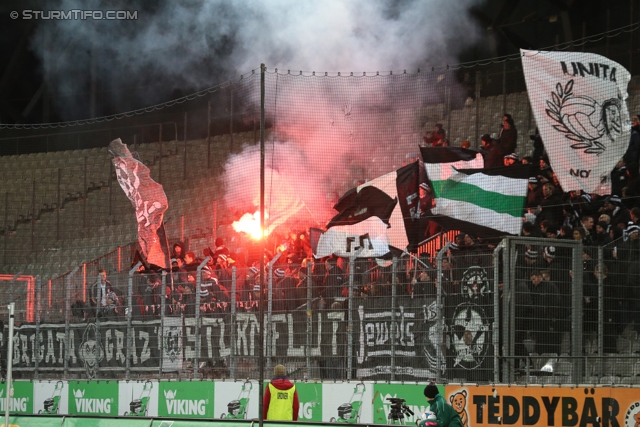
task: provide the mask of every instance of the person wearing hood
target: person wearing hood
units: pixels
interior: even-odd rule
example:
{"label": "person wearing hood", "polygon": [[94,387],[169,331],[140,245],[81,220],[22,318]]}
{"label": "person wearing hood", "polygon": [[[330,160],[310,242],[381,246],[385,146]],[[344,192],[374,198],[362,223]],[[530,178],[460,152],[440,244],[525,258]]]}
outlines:
{"label": "person wearing hood", "polygon": [[510,114],[504,114],[502,122],[503,122],[499,132],[499,136],[497,140],[499,145],[505,153],[515,153],[517,144],[517,131],[514,120]]}
{"label": "person wearing hood", "polygon": [[[432,382],[424,388],[424,393],[425,397],[430,406],[429,410],[435,414],[438,422],[438,427],[463,427],[463,421],[461,420],[460,416],[452,406],[447,403],[444,397],[440,394],[436,384]],[[423,427],[426,423],[424,419],[418,426]]]}
{"label": "person wearing hood", "polygon": [[179,242],[178,242],[174,244],[172,248],[171,259],[175,259],[178,263],[178,267],[182,267],[185,263],[185,254],[186,256],[185,249],[183,243]]}
{"label": "person wearing hood", "polygon": [[287,378],[286,369],[283,365],[278,365],[274,367],[274,377],[265,389],[263,401],[263,419],[268,420],[298,421],[299,401],[298,394],[295,385]]}

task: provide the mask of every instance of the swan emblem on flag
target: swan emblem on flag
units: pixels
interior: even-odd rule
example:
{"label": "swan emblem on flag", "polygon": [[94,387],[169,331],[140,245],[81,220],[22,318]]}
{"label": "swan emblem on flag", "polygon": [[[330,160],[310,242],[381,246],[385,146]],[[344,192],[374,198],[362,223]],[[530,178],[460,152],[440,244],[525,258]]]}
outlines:
{"label": "swan emblem on flag", "polygon": [[564,134],[566,138],[573,142],[571,146],[572,149],[583,150],[585,154],[601,155],[606,149],[606,142],[613,143],[623,132],[622,115],[622,101],[617,98],[608,99],[601,103],[589,96],[583,95],[577,95],[573,94],[574,80],[571,80],[564,85],[557,83],[555,91],[551,92],[551,100],[547,100],[546,114],[551,119],[553,128]]}

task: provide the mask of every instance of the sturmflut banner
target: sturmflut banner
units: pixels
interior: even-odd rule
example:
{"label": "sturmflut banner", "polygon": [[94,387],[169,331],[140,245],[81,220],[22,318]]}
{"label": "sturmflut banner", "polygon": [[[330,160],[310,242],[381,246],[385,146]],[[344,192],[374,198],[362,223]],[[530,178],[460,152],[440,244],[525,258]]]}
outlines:
{"label": "sturmflut banner", "polygon": [[588,193],[607,194],[611,193],[610,173],[628,148],[631,126],[626,101],[630,74],[623,66],[600,55],[580,52],[549,52],[521,50],[523,69],[529,98],[537,125],[552,167],[564,191],[583,190]]}
{"label": "sturmflut banner", "polygon": [[[122,321],[70,324],[68,346],[64,324],[24,324],[16,328],[13,338],[14,352],[13,365],[16,372],[25,371],[54,372],[66,367],[90,379],[99,377],[99,373],[104,370],[122,371],[127,365],[128,356],[130,368],[142,371],[157,372],[161,362],[163,371],[180,370],[182,361],[196,358],[201,362],[223,358],[259,356],[259,320],[255,313],[242,312],[235,314],[235,322],[229,313],[215,317],[201,317],[199,329],[194,318],[166,317],[163,328],[160,319],[147,321],[133,321],[131,329]],[[397,297],[395,311],[391,311],[388,298],[356,298],[353,305],[353,366],[360,377],[368,379],[389,379],[392,373],[399,379],[433,378],[436,373],[447,370],[443,353],[438,354],[442,343],[438,330],[435,298],[421,298]],[[348,312],[341,310],[317,310],[310,316],[311,328],[307,329],[307,312],[303,311],[273,313],[270,318],[268,347],[271,355],[278,358],[306,358],[308,354],[319,360],[346,359],[348,340],[347,332]],[[481,353],[471,369],[486,368],[490,360]],[[457,320],[455,316],[447,316],[447,328],[454,332]],[[469,326],[466,322],[464,330],[473,330],[475,335],[484,334],[483,330]],[[466,347],[455,350],[462,355]],[[489,341],[483,338],[473,344],[478,347],[477,342]],[[481,319],[483,324],[490,319]],[[307,333],[312,334],[307,342]],[[390,358],[394,354],[393,366]],[[346,362],[341,369],[346,369]]]}

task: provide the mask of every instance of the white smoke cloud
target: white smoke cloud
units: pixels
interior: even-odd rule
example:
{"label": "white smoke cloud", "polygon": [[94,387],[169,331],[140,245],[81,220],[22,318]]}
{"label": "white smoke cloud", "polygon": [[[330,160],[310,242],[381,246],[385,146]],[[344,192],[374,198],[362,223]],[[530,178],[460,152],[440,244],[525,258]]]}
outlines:
{"label": "white smoke cloud", "polygon": [[175,88],[196,89],[208,87],[259,67],[262,62],[269,68],[314,71],[380,71],[416,68],[420,66],[454,63],[459,50],[476,41],[478,31],[467,10],[481,0],[416,0],[412,1],[332,0],[313,2],[290,0],[255,1],[251,0],[207,0],[146,2],[63,0],[54,7],[63,10],[124,10],[137,12],[137,20],[40,20],[31,44],[32,49],[42,60],[43,75],[47,76],[57,107],[70,116],[77,116],[82,103],[88,100],[92,61],[107,102],[123,103],[134,98],[138,107],[167,98]]}
{"label": "white smoke cloud", "polygon": [[[87,99],[92,57],[99,79],[108,91],[104,96],[115,105],[135,101],[138,108],[165,99],[176,88],[195,90],[211,86],[266,64],[271,73],[276,68],[282,71],[350,72],[358,76],[391,70],[423,71],[431,66],[456,63],[459,51],[477,41],[479,31],[467,11],[482,0],[416,0],[412,1],[328,0],[317,2],[286,0],[257,1],[253,0],[197,0],[177,2],[166,0],[157,3],[62,0],[60,9],[137,10],[138,19],[134,21],[51,21],[40,23],[31,47],[43,60],[43,72],[48,75],[58,108],[73,117]],[[431,93],[438,75],[424,73],[417,81],[379,78],[374,84],[362,78],[316,81],[301,90],[294,80],[283,78],[278,81],[278,111],[275,115],[273,138],[268,144],[267,169],[267,203],[275,217],[300,197],[306,205],[300,212],[308,225],[322,226],[331,215],[331,204],[348,189],[363,181],[398,168],[418,155],[417,144],[422,123],[416,123],[415,114],[406,113],[429,103],[442,94]],[[227,204],[248,212],[259,205],[259,150],[253,146],[230,158],[225,167]]]}

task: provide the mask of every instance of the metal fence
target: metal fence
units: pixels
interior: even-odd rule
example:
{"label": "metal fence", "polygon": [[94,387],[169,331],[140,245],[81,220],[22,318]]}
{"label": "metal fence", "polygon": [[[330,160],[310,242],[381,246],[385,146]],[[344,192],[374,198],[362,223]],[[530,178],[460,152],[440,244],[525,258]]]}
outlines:
{"label": "metal fence", "polygon": [[[632,235],[599,247],[583,246],[580,241],[507,237],[496,247],[486,245],[456,246],[448,244],[435,254],[383,260],[331,258],[293,264],[288,256],[276,256],[266,265],[261,283],[259,269],[219,265],[210,258],[163,275],[139,271],[139,265],[128,271],[111,269],[103,285],[98,272],[106,264],[86,265],[42,286],[37,282],[31,297],[36,304],[31,322],[27,304],[14,332],[14,375],[19,378],[95,378],[118,379],[151,378],[258,378],[261,363],[268,373],[275,364],[285,363],[293,379],[316,378],[323,380],[384,380],[546,384],[634,384],[640,382],[640,344],[637,335],[640,300],[638,290],[640,244]],[[260,330],[260,296],[262,292],[265,333]],[[10,294],[2,294],[2,305],[12,299]]]}

